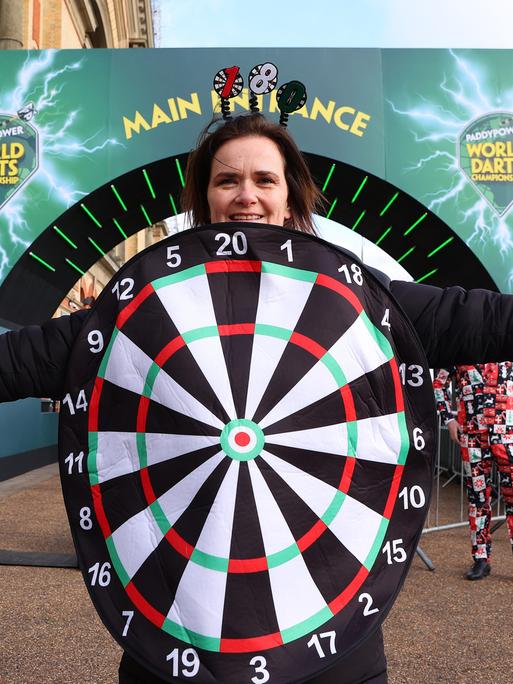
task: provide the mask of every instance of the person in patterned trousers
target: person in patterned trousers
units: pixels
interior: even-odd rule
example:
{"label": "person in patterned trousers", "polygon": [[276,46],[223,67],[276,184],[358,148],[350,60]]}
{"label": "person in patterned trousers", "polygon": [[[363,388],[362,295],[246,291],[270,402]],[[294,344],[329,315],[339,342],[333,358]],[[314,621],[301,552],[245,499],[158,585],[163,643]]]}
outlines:
{"label": "person in patterned trousers", "polygon": [[[491,536],[490,532],[491,514],[491,471],[494,460],[499,471],[500,485],[506,508],[507,525],[513,551],[513,362],[479,364],[474,366],[462,365],[439,370],[433,383],[437,408],[442,420],[447,426],[451,439],[460,444],[464,479],[469,505],[469,520],[471,535],[473,565],[466,574],[468,580],[480,580],[491,572]],[[447,389],[453,379],[455,383],[457,407],[457,418],[453,418]]]}

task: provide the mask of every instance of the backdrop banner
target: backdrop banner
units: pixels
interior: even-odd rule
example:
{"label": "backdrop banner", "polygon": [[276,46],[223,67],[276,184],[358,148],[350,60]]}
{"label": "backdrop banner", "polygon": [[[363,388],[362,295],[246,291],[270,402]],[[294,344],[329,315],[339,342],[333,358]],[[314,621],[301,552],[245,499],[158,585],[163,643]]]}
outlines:
{"label": "backdrop banner", "polygon": [[[68,208],[85,201],[89,193],[137,167],[192,150],[199,133],[220,107],[213,83],[215,72],[237,64],[245,86],[234,102],[235,111],[249,110],[248,75],[253,67],[270,61],[278,67],[278,85],[297,79],[307,85],[308,103],[292,116],[288,126],[303,151],[347,163],[387,181],[412,196],[442,219],[473,251],[502,292],[513,292],[513,236],[513,91],[512,50],[479,50],[211,48],[206,49],[2,51],[0,61],[0,284],[37,237]],[[275,91],[260,98],[262,111],[279,119]],[[417,241],[422,241],[422,229],[417,229]]]}

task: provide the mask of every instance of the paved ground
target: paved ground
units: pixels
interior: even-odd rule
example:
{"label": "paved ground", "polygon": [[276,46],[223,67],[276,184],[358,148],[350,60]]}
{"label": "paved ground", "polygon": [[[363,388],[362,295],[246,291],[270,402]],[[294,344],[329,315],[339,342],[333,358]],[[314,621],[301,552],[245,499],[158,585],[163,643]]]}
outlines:
{"label": "paved ground", "polygon": [[[504,526],[495,533],[493,574],[482,582],[468,582],[461,577],[469,562],[467,530],[463,528],[427,534],[422,539],[422,547],[435,563],[436,570],[430,573],[416,556],[404,588],[385,624],[385,637],[391,684],[511,684],[513,677],[513,558]],[[97,618],[78,570],[0,565],[0,684],[115,684],[120,649]],[[0,549],[73,553],[55,466],[48,466],[35,472],[0,484]],[[458,496],[459,490],[456,486],[452,494],[447,489],[442,493],[447,501]]]}

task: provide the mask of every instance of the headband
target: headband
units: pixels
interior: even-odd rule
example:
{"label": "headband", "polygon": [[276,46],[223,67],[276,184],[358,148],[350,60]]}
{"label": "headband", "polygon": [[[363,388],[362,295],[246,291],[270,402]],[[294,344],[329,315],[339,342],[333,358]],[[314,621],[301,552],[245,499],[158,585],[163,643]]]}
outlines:
{"label": "headband", "polygon": [[[224,120],[231,119],[229,100],[239,95],[243,88],[244,82],[238,66],[222,68],[214,77],[213,86],[221,100],[221,112]],[[251,113],[259,113],[257,96],[268,94],[276,88],[278,77],[278,69],[273,63],[267,62],[256,66],[251,69],[248,79],[249,90],[251,94],[249,102]],[[277,104],[280,111],[280,125],[286,128],[289,115],[303,107],[307,100],[306,88],[303,83],[293,80],[280,86],[277,92]]]}

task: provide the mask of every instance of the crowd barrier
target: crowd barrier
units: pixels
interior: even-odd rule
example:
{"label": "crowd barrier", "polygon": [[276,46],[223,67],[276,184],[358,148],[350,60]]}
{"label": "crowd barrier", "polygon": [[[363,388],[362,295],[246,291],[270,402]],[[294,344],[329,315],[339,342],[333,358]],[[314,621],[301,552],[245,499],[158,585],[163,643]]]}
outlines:
{"label": "crowd barrier", "polygon": [[[423,533],[429,533],[468,525],[468,505],[466,493],[464,489],[463,471],[459,446],[450,439],[447,428],[438,420],[438,451],[436,457],[432,498]],[[492,471],[492,525],[505,520],[504,502],[500,492],[498,471],[494,463]]]}

